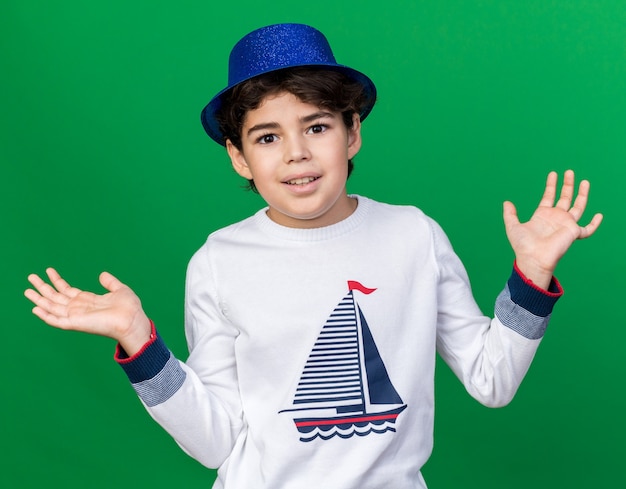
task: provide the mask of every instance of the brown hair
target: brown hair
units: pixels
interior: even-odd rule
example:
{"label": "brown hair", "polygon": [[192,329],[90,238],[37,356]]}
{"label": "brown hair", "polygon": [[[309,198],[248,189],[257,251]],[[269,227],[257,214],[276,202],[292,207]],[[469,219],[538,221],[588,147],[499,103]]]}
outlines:
{"label": "brown hair", "polygon": [[[353,127],[353,115],[362,113],[363,108],[374,102],[361,84],[338,71],[330,69],[314,67],[298,67],[271,72],[248,80],[236,86],[222,98],[222,105],[216,114],[224,139],[229,140],[238,150],[242,151],[242,129],[245,117],[248,111],[258,108],[267,96],[285,92],[291,93],[304,102],[335,112],[340,112],[344,123],[349,130]],[[353,170],[353,161],[348,160],[348,177]],[[256,191],[253,181],[249,181],[249,188]]]}

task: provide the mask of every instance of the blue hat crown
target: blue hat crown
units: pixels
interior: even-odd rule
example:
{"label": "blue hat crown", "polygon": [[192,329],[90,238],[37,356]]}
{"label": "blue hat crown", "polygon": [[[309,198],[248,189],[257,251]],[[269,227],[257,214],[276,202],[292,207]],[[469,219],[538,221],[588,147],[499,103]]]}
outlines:
{"label": "blue hat crown", "polygon": [[308,26],[299,24],[280,24],[267,27],[254,31],[242,39],[234,46],[229,59],[229,86],[233,86],[254,76],[281,68],[305,65],[325,64],[336,65],[335,59],[328,41],[322,33]]}
{"label": "blue hat crown", "polygon": [[242,38],[233,48],[229,57],[228,86],[218,93],[202,111],[201,120],[204,128],[208,135],[217,142],[224,145],[224,139],[215,116],[221,105],[221,97],[235,86],[256,76],[282,69],[303,66],[313,66],[340,71],[363,85],[370,96],[371,102],[360,114],[362,121],[372,109],[376,93],[375,85],[367,76],[346,66],[337,64],[327,39],[320,31],[304,24],[275,24],[255,30]]}

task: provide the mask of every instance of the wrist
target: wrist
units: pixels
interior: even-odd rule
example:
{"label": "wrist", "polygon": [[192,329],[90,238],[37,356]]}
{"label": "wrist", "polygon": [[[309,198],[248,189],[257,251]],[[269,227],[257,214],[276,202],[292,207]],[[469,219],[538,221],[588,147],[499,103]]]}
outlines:
{"label": "wrist", "polygon": [[132,325],[128,330],[127,334],[117,340],[119,344],[129,357],[136,355],[139,351],[143,349],[147,343],[154,339],[155,334],[153,325],[149,318],[142,312],[133,320]]}
{"label": "wrist", "polygon": [[[115,358],[119,363],[127,363],[131,362],[137,358],[142,356],[145,351],[157,340],[157,332],[154,323],[149,319],[150,334],[148,340],[146,341],[137,349],[135,343],[131,341],[131,347],[133,349],[129,352],[121,342],[118,342],[116,349]],[[137,343],[138,346],[139,341]]]}
{"label": "wrist", "polygon": [[538,288],[545,290],[548,290],[552,281],[554,272],[554,268],[547,268],[542,266],[533,260],[522,257],[516,257],[515,262],[515,266],[518,271],[526,280],[526,281],[531,283]]}

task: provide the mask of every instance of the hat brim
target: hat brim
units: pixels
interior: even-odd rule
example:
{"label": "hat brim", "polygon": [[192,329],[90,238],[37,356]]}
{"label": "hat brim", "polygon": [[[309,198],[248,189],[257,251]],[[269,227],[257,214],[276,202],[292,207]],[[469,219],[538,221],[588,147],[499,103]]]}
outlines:
{"label": "hat brim", "polygon": [[254,75],[239,81],[230,86],[228,86],[215,95],[201,112],[201,122],[204,129],[209,136],[220,145],[225,146],[226,142],[216,118],[216,114],[220,110],[224,96],[237,86],[245,81],[270,73],[296,67],[313,67],[340,72],[351,78],[363,86],[368,96],[369,103],[364,107],[359,115],[362,121],[368,116],[374,105],[376,98],[376,87],[369,77],[362,73],[346,66],[332,63],[316,63],[312,64],[300,64],[296,66],[282,67],[265,71]]}

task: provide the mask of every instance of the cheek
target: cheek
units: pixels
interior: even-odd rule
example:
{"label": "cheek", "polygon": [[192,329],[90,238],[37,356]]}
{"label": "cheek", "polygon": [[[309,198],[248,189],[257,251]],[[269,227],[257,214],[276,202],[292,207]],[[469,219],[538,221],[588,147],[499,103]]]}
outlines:
{"label": "cheek", "polygon": [[260,191],[268,186],[269,184],[274,182],[277,178],[276,173],[269,165],[265,164],[260,164],[257,162],[249,167],[249,175],[248,180],[254,180],[256,188]]}

